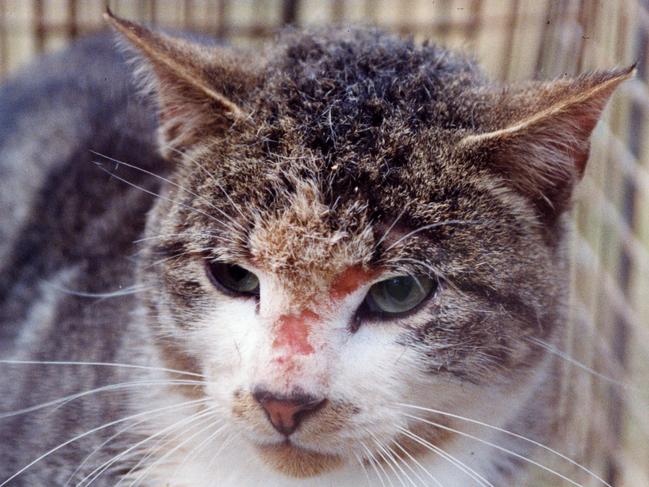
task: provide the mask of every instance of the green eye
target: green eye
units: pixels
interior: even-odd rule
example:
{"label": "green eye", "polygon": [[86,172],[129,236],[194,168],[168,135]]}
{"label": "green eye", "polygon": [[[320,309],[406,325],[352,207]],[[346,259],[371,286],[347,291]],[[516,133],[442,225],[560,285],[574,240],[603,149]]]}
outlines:
{"label": "green eye", "polygon": [[211,281],[216,287],[227,294],[234,295],[259,295],[259,281],[256,275],[249,271],[237,265],[218,262],[208,262],[207,271]]}
{"label": "green eye", "polygon": [[371,310],[389,314],[397,314],[404,313],[411,310],[421,303],[431,293],[435,286],[434,281],[429,278],[421,276],[417,277],[409,276],[398,276],[375,284],[370,289],[366,300]]}

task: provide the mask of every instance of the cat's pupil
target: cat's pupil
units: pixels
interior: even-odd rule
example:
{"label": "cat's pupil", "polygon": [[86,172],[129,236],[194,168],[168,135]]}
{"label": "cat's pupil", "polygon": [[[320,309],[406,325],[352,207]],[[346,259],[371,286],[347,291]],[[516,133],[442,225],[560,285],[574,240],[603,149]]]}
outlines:
{"label": "cat's pupil", "polygon": [[397,301],[405,301],[411,294],[412,289],[414,285],[414,281],[411,277],[407,276],[401,276],[389,280],[385,285],[386,291],[391,297]]}
{"label": "cat's pupil", "polygon": [[229,267],[229,272],[231,277],[233,281],[238,282],[240,282],[244,280],[250,273],[241,267],[239,266],[234,265]]}

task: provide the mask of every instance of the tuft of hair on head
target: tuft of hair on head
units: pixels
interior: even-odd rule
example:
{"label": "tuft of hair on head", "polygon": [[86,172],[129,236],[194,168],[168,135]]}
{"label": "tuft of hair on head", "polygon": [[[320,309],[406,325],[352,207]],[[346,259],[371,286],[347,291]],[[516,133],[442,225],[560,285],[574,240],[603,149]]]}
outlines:
{"label": "tuft of hair on head", "polygon": [[139,24],[115,16],[107,7],[103,18],[134,48],[138,60],[142,61],[138,74],[147,88],[155,94],[159,109],[159,133],[160,151],[164,157],[170,158],[207,136],[219,135],[246,118],[244,105],[246,95],[256,83],[258,76],[254,64],[229,49],[195,43],[151,30]]}
{"label": "tuft of hair on head", "polygon": [[564,78],[549,82],[534,83],[519,87],[515,86],[493,97],[492,102],[501,126],[489,132],[467,135],[460,142],[461,149],[480,155],[488,168],[501,176],[519,192],[532,200],[545,224],[552,226],[561,214],[569,208],[574,185],[582,178],[589,156],[591,135],[609,98],[620,84],[634,75],[635,64],[627,68],[595,72],[572,78]]}

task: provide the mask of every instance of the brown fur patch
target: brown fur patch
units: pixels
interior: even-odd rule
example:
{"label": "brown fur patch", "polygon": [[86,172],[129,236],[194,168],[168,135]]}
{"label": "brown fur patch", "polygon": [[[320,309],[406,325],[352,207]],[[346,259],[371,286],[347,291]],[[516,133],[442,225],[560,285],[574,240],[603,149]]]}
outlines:
{"label": "brown fur patch", "polygon": [[263,461],[272,468],[288,476],[296,478],[307,478],[322,474],[333,470],[341,466],[343,462],[340,457],[313,452],[296,447],[287,443],[276,445],[272,445],[256,446]]}
{"label": "brown fur patch", "polygon": [[261,410],[258,404],[251,395],[237,390],[234,395],[234,399],[232,408],[232,412],[235,417],[243,419],[248,419],[255,416],[260,416]]}

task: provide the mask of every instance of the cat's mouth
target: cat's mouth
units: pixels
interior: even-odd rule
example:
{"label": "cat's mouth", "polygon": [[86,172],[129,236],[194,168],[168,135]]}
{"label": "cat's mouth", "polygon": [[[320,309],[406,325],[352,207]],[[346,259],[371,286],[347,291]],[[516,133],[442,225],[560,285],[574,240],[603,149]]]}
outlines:
{"label": "cat's mouth", "polygon": [[298,478],[306,478],[316,476],[334,470],[342,465],[343,461],[341,457],[333,455],[320,453],[297,446],[289,440],[280,443],[261,445],[256,445],[257,450],[265,463],[272,468],[288,476]]}

